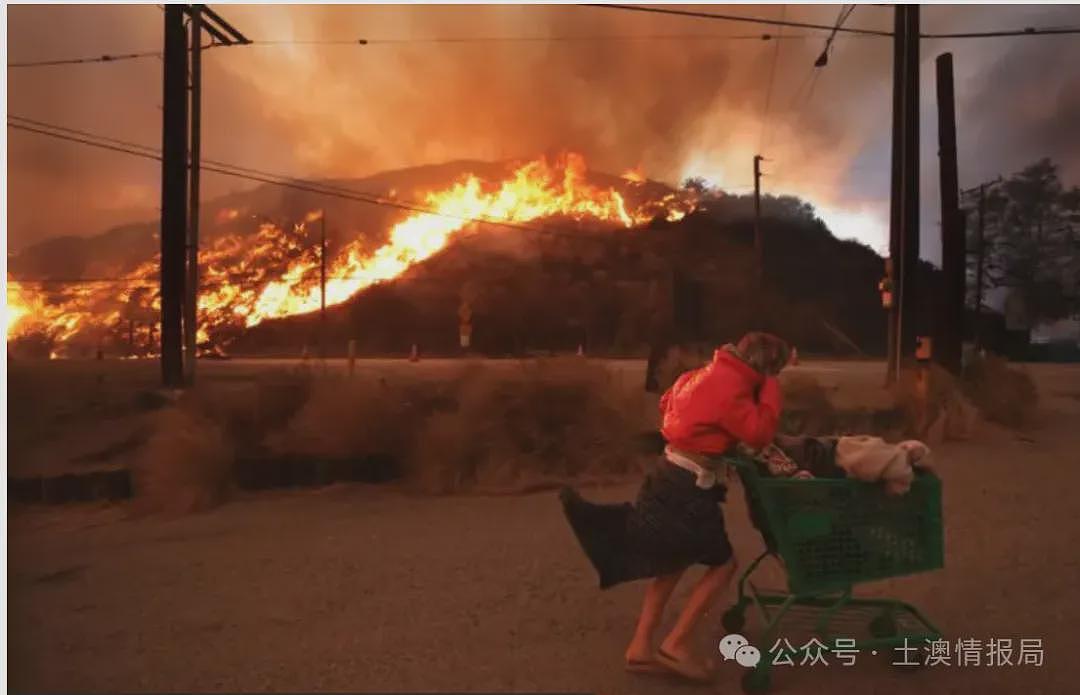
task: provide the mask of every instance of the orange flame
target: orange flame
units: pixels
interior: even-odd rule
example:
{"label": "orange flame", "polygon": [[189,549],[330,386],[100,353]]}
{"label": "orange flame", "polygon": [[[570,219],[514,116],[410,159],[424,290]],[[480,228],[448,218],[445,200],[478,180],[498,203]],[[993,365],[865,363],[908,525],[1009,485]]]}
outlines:
{"label": "orange flame", "polygon": [[[632,207],[617,190],[593,185],[587,180],[585,160],[573,152],[550,162],[544,157],[517,167],[504,181],[488,182],[467,174],[448,188],[421,196],[421,206],[430,212],[414,212],[390,229],[386,242],[373,250],[362,236],[338,249],[327,261],[326,305],[340,304],[367,286],[394,278],[445,248],[452,238],[475,220],[523,225],[539,219],[560,216],[578,220],[592,219],[628,228],[661,216],[674,221],[693,209],[693,202],[673,194]],[[308,227],[322,218],[321,209],[307,214],[304,221],[287,230],[265,221],[254,234],[220,236],[200,251],[199,342],[223,342],[262,321],[315,311],[320,307],[320,244]],[[59,346],[86,332],[110,333],[121,343],[132,322],[153,326],[160,303],[156,294],[158,263],[156,258],[141,265],[116,283],[78,285],[54,292],[26,283],[9,280],[7,318],[8,340],[35,333],[44,335]],[[238,213],[230,209],[218,214],[218,222],[236,220]]]}

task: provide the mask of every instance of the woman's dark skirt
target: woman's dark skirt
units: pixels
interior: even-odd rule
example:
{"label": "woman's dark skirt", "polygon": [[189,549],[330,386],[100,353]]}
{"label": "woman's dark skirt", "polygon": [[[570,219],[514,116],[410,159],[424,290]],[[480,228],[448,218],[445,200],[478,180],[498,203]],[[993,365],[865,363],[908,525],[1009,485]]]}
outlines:
{"label": "woman's dark skirt", "polygon": [[661,459],[644,481],[634,504],[595,504],[584,499],[572,488],[564,488],[560,495],[566,516],[583,550],[599,574],[600,588],[607,588],[623,582],[671,574],[697,564],[719,566],[727,563],[733,555],[720,506],[726,490],[720,483],[708,490],[697,487],[694,474]]}

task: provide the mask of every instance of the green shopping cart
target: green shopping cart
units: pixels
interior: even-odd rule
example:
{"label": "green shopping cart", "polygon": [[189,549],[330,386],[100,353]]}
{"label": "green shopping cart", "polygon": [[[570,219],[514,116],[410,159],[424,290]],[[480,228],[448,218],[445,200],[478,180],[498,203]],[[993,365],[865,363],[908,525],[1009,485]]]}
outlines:
{"label": "green shopping cart", "polygon": [[[881,485],[846,479],[807,479],[773,478],[760,474],[755,463],[742,457],[728,457],[724,460],[735,468],[746,491],[750,513],[767,546],[739,577],[737,602],[723,614],[722,623],[728,633],[741,633],[746,623],[746,610],[753,604],[760,612],[764,628],[753,643],[762,654],[759,664],[746,672],[741,685],[746,693],[763,693],[770,687],[770,670],[778,655],[769,651],[778,643],[781,627],[798,615],[819,645],[829,650],[854,649],[860,652],[916,647],[941,638],[940,632],[913,605],[888,598],[853,598],[854,584],[943,568],[942,483],[930,472],[918,471],[908,494],[888,496]],[[786,569],[788,592],[757,589],[750,577],[767,556],[775,555]],[[780,650],[791,660],[805,657],[805,650],[788,644]]]}

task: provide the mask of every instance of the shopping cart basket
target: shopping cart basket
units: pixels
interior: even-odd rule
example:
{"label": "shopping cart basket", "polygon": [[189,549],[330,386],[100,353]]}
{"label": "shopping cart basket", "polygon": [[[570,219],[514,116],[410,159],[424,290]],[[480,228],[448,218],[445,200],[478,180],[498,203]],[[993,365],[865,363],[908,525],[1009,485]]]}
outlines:
{"label": "shopping cart basket", "polygon": [[[768,690],[771,667],[778,654],[770,651],[777,643],[784,618],[809,617],[810,629],[820,649],[894,652],[898,647],[922,649],[927,642],[939,639],[941,634],[913,605],[887,598],[854,598],[851,589],[857,583],[923,572],[943,567],[943,530],[940,480],[930,472],[917,471],[909,493],[887,496],[882,485],[846,479],[807,479],[773,478],[760,474],[755,463],[742,457],[728,457],[724,460],[736,469],[746,492],[752,518],[766,541],[766,550],[747,567],[738,580],[737,602],[723,614],[722,624],[729,633],[742,633],[749,605],[758,607],[764,626],[755,643],[762,656],[758,665],[744,674],[743,690],[752,694]],[[787,571],[787,592],[759,590],[749,579],[763,559],[774,554]],[[781,648],[795,664],[807,654],[789,643]]]}

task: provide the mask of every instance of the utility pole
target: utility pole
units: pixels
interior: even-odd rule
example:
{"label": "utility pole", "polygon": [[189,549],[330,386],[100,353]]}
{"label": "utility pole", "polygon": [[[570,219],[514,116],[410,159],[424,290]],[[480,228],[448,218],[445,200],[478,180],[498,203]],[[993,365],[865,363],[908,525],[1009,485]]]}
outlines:
{"label": "utility pole", "polygon": [[[164,9],[165,21],[163,92],[161,242],[161,359],[163,382],[166,387],[180,387],[186,381],[191,385],[195,380],[198,320],[197,314],[199,273],[198,266],[201,139],[201,43],[204,30],[218,46],[252,43],[206,5],[166,5]],[[184,14],[190,18],[190,34],[184,24]],[[190,84],[189,79],[189,46],[190,50]]]}
{"label": "utility pole", "polygon": [[760,164],[763,160],[762,155],[756,154],[753,159],[754,187],[754,249],[756,266],[755,271],[755,278],[756,290],[761,291],[763,284],[764,267],[763,248],[763,242],[761,232],[760,182],[761,175]]}
{"label": "utility pole", "polygon": [[900,270],[902,251],[900,243],[902,222],[902,184],[903,162],[902,152],[903,134],[902,121],[904,59],[904,36],[905,26],[902,6],[898,5],[894,8],[893,82],[893,100],[891,159],[889,256],[886,264],[888,280],[892,288],[892,301],[889,307],[887,337],[887,364],[886,385],[897,381],[899,369],[899,297],[901,278]]}
{"label": "utility pole", "polygon": [[190,21],[190,151],[187,256],[187,280],[184,321],[186,363],[185,376],[188,384],[194,384],[196,371],[198,318],[197,311],[199,276],[198,254],[199,246],[201,127],[201,61],[202,5],[192,5],[189,11]]}
{"label": "utility pole", "polygon": [[964,219],[959,206],[959,194],[952,53],[943,53],[936,60],[941,218],[942,276],[941,301],[937,303],[937,323],[939,340],[934,352],[939,363],[956,376],[961,372],[963,332],[966,298],[966,259]]}
{"label": "utility pole", "polygon": [[914,355],[917,334],[920,329],[920,296],[917,271],[920,256],[919,143],[919,5],[906,5],[905,53],[904,146],[905,153],[904,208],[904,220],[902,241],[903,251],[903,279],[900,296],[900,310],[899,353],[901,358]]}
{"label": "utility pole", "polygon": [[888,337],[888,363],[886,383],[893,383],[898,379],[901,359],[914,353],[918,311],[916,281],[919,256],[919,158],[918,154],[919,78],[919,7],[915,5],[897,5],[894,9],[894,66],[893,99],[892,178],[890,204],[890,257],[895,300],[890,310]]}
{"label": "utility pole", "polygon": [[979,194],[978,207],[976,285],[974,318],[975,322],[974,335],[976,348],[981,348],[981,312],[983,296],[985,257],[985,224],[986,202],[986,183],[979,185],[978,190]]}
{"label": "utility pole", "polygon": [[324,208],[321,217],[320,259],[320,357],[325,360],[326,356],[326,252],[327,248],[326,237],[326,213]]}
{"label": "utility pole", "polygon": [[185,279],[185,258],[187,207],[187,139],[188,133],[187,102],[188,70],[186,33],[183,16],[184,8],[178,5],[166,5],[164,9],[163,100],[160,259],[161,362],[163,385],[170,388],[181,387],[183,380],[182,332],[182,309]]}

